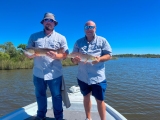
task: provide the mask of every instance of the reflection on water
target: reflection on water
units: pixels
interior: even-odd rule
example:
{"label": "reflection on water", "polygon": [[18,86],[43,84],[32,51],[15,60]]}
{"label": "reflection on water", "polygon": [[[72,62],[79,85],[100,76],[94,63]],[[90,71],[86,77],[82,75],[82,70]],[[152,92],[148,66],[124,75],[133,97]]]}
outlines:
{"label": "reflection on water", "polygon": [[[106,75],[108,83],[108,86],[105,98],[105,102],[106,102],[122,114],[129,120],[159,120],[160,102],[160,59],[156,58],[120,58],[117,60],[113,60],[106,62]],[[32,70],[29,69],[25,70],[18,70],[0,71],[0,112],[0,117],[14,110],[27,105],[31,103],[35,102],[34,87],[32,81]],[[68,88],[73,85],[77,85],[76,77],[77,71],[77,66],[72,66],[70,67],[64,67],[64,77]],[[50,95],[48,91],[48,96]]]}

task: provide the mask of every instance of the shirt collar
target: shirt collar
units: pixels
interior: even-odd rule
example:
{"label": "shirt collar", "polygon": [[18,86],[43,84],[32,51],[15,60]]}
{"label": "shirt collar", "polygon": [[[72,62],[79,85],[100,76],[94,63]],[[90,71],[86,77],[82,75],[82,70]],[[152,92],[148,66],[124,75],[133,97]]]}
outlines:
{"label": "shirt collar", "polygon": [[55,33],[55,30],[51,31],[53,32],[47,35],[45,34],[45,30],[43,30],[44,36],[45,36],[49,37]]}
{"label": "shirt collar", "polygon": [[94,37],[92,41],[88,42],[86,35],[85,36],[85,41],[88,43],[92,44],[96,42],[96,36],[98,35],[94,34]]}

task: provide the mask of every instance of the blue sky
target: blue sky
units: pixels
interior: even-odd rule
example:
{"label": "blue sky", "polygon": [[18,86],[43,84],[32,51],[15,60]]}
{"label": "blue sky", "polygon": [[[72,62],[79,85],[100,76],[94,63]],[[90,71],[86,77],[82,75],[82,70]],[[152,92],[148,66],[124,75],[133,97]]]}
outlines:
{"label": "blue sky", "polygon": [[43,17],[44,13],[51,12],[55,14],[56,18],[59,23],[55,28],[55,30],[65,36],[67,40],[70,52],[72,51],[75,41],[80,38],[84,36],[84,32],[83,28],[86,21],[91,20],[95,22],[97,26],[96,34],[104,37],[107,39],[111,46],[114,54],[124,54],[128,53],[135,54],[160,54],[160,0],[0,0],[0,44],[4,44],[6,42],[12,42],[16,47],[20,44],[27,44],[30,34],[40,31],[44,28],[40,23]]}

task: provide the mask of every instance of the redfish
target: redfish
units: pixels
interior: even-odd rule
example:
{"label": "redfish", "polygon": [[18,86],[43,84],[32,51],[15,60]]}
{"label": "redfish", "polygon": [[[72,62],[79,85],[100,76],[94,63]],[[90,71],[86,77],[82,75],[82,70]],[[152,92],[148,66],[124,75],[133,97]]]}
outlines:
{"label": "redfish", "polygon": [[46,56],[46,53],[50,51],[52,51],[58,53],[63,53],[63,49],[61,48],[62,49],[53,50],[55,49],[45,48],[28,48],[24,50],[21,50],[26,54],[30,56],[36,54],[39,56]]}

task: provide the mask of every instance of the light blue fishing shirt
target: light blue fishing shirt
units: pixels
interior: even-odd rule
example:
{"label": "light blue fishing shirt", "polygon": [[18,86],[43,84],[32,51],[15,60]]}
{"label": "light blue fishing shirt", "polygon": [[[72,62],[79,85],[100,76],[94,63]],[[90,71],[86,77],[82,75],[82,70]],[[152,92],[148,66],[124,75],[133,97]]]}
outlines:
{"label": "light blue fishing shirt", "polygon": [[[73,52],[79,52],[83,54],[88,54],[94,56],[102,56],[107,54],[112,55],[112,50],[110,46],[110,45],[106,39],[100,36],[95,35],[94,39],[90,42],[87,41],[86,37],[80,38],[82,39],[77,40],[74,46]],[[105,62],[100,62],[96,64],[86,63],[86,64],[83,62],[79,62],[78,65],[78,71],[77,78],[82,81],[88,84],[88,85],[95,84],[99,83],[106,79],[105,72]]]}
{"label": "light blue fishing shirt", "polygon": [[[33,75],[37,77],[42,78],[45,80],[51,80],[56,78],[62,76],[62,67],[61,60],[55,59],[53,59],[47,56],[37,56],[39,57],[35,57],[34,60]],[[42,31],[32,34],[29,39],[27,48],[35,47],[36,48],[50,48],[56,50],[62,48],[68,55],[68,48],[66,40],[66,38],[62,35],[58,33],[54,30],[52,34],[48,35],[46,35],[44,31]]]}

